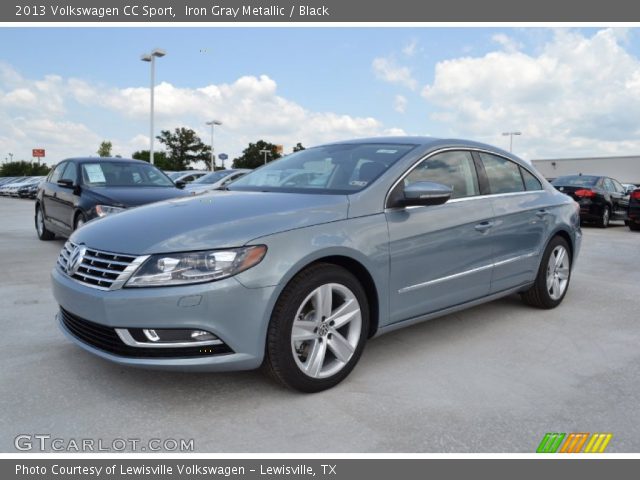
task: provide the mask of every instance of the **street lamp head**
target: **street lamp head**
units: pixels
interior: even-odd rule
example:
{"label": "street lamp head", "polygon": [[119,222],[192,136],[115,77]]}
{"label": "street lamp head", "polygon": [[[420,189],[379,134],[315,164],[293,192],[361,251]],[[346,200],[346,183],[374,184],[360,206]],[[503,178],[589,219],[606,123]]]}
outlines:
{"label": "street lamp head", "polygon": [[218,120],[210,120],[212,121],[208,121],[207,120],[206,125],[212,126],[215,125],[217,126],[222,125],[222,122]]}
{"label": "street lamp head", "polygon": [[151,53],[152,56],[158,57],[162,57],[166,55],[166,51],[163,49],[155,48]]}
{"label": "street lamp head", "polygon": [[143,61],[147,62],[151,62],[152,60],[152,59],[151,55],[147,54],[143,54],[140,59]]}

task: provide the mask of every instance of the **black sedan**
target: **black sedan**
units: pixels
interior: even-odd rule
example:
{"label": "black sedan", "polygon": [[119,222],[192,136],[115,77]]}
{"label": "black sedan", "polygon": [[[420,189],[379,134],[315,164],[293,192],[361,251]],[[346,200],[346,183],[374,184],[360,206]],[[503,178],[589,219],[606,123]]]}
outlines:
{"label": "black sedan", "polygon": [[580,217],[583,222],[595,222],[599,227],[606,228],[611,220],[619,220],[628,221],[629,195],[621,183],[614,179],[604,176],[584,175],[583,174],[558,177],[551,182],[556,189],[573,198],[580,205]]}
{"label": "black sedan", "polygon": [[38,236],[41,240],[48,240],[53,238],[55,234],[66,237],[89,220],[116,213],[128,208],[185,195],[163,172],[146,162],[135,160],[115,158],[75,158],[62,161],[54,168],[40,186],[36,197],[35,212],[35,223]]}

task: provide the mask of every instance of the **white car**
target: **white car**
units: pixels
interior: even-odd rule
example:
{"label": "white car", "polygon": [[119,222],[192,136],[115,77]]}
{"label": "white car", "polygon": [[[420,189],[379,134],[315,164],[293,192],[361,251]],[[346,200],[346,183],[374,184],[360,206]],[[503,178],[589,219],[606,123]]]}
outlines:
{"label": "white car", "polygon": [[203,176],[191,183],[185,186],[185,190],[195,195],[203,193],[223,187],[250,172],[250,169],[233,169],[229,170],[221,170],[209,173]]}

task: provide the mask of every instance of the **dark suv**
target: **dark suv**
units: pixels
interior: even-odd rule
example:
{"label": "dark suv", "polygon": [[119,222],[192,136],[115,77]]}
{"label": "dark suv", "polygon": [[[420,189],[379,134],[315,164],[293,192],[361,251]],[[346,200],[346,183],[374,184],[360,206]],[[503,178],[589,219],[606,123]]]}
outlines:
{"label": "dark suv", "polygon": [[35,226],[40,240],[51,240],[55,234],[67,237],[76,229],[89,220],[116,213],[128,208],[167,199],[187,195],[160,170],[146,162],[135,160],[115,158],[93,158],[70,158],[61,162],[54,168],[40,186],[36,197],[35,212]]}
{"label": "dark suv", "polygon": [[551,182],[556,189],[573,198],[580,205],[580,217],[583,222],[595,222],[599,227],[606,228],[611,220],[621,220],[628,222],[629,194],[619,181],[608,177],[581,174],[558,177]]}

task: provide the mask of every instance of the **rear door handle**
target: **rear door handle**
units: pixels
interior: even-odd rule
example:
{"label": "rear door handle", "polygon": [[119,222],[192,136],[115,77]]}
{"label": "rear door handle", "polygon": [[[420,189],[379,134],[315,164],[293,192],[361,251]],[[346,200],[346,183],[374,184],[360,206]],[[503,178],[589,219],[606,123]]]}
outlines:
{"label": "rear door handle", "polygon": [[488,230],[494,226],[494,222],[490,221],[486,221],[479,224],[478,224],[474,227],[476,231],[483,232],[487,231]]}

